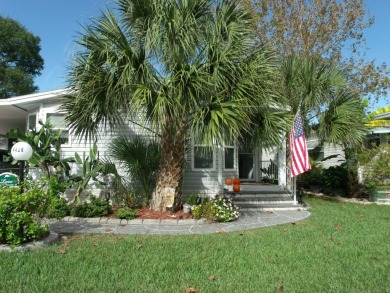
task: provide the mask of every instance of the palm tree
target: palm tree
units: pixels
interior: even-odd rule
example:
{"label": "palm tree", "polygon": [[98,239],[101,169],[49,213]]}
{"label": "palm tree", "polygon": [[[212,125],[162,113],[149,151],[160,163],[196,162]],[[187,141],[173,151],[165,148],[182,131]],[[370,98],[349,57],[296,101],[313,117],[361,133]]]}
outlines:
{"label": "palm tree", "polygon": [[136,120],[143,116],[141,123],[159,134],[161,157],[156,187],[151,207],[155,209],[161,208],[163,190],[167,187],[174,188],[175,192],[174,210],[180,206],[186,140],[192,135],[203,142],[217,144],[240,136],[242,132],[252,133],[255,126],[254,119],[256,113],[266,112],[278,102],[274,92],[276,61],[274,53],[265,47],[256,45],[250,22],[250,16],[240,5],[239,1],[217,0],[166,0],[162,1],[142,0],[116,0],[117,10],[104,12],[100,18],[87,26],[78,43],[82,47],[69,71],[69,83],[75,94],[67,100],[63,108],[68,113],[67,120],[77,135],[89,137],[96,135],[101,126],[114,127],[123,123],[124,119]]}
{"label": "palm tree", "polygon": [[109,145],[109,154],[113,159],[118,160],[127,172],[135,182],[140,183],[146,200],[149,201],[152,195],[153,189],[153,184],[155,181],[155,176],[159,166],[159,160],[160,156],[158,143],[154,141],[148,141],[139,136],[137,136],[131,140],[127,137],[123,136],[119,136],[112,140]]}
{"label": "palm tree", "polygon": [[359,94],[348,89],[348,83],[345,77],[343,70],[339,68],[330,61],[317,57],[285,56],[282,60],[280,70],[281,76],[281,94],[285,99],[289,106],[288,107],[293,115],[299,110],[305,119],[306,133],[314,131],[322,142],[327,142],[333,144],[341,144],[346,147],[351,147],[359,145],[363,142],[365,134],[365,128],[363,123],[364,113],[364,108]]}

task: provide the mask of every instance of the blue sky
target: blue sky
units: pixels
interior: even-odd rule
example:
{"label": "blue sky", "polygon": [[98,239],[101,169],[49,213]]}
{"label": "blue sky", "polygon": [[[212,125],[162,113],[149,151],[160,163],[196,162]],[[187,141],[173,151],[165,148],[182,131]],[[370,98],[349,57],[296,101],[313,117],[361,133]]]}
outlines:
{"label": "blue sky", "polygon": [[[0,0],[0,15],[12,18],[18,21],[34,34],[41,38],[41,55],[45,61],[45,67],[40,76],[35,79],[35,84],[39,86],[40,91],[48,91],[66,87],[66,68],[69,64],[71,56],[75,51],[75,41],[77,38],[77,33],[81,31],[81,24],[88,24],[90,19],[100,15],[100,10],[105,8],[106,4],[110,4],[110,1],[100,0]],[[384,62],[390,65],[390,0],[365,0],[367,8],[375,18],[375,23],[371,28],[365,31],[365,35],[367,40],[367,45],[370,49],[367,53],[367,60],[377,59],[378,64]],[[383,98],[377,106],[382,106],[386,103]]]}

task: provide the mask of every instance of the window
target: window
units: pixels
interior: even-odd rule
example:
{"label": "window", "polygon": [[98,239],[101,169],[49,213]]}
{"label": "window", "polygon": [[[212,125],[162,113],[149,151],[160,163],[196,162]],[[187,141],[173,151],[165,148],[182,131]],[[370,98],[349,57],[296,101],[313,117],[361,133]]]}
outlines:
{"label": "window", "polygon": [[214,151],[212,147],[195,145],[193,151],[193,168],[196,169],[213,169],[214,167]]}
{"label": "window", "polygon": [[233,147],[225,147],[224,156],[224,168],[227,169],[234,169],[235,164],[235,148]]}
{"label": "window", "polygon": [[235,169],[237,165],[236,162],[236,150],[235,143],[234,139],[229,139],[229,140],[225,142],[224,151],[224,169],[227,170],[231,170]]}
{"label": "window", "polygon": [[37,125],[37,114],[35,113],[31,114],[29,114],[28,117],[28,122],[27,129],[30,130],[35,130]]}
{"label": "window", "polygon": [[70,146],[69,129],[68,131],[67,125],[65,121],[65,114],[57,113],[47,113],[46,118],[46,120],[50,120],[50,124],[54,126],[54,130],[61,130],[62,132],[60,139],[61,140],[61,144],[66,146]]}

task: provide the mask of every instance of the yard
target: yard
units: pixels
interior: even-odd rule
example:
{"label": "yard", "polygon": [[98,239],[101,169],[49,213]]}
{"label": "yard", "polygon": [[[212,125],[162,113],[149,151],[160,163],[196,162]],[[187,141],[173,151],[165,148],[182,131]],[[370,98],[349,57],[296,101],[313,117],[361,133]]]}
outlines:
{"label": "yard", "polygon": [[302,222],[234,233],[218,233],[210,235],[171,236],[81,235],[73,235],[62,241],[59,245],[37,251],[5,253],[0,251],[0,292],[390,292],[390,206],[367,205],[335,202],[316,198],[304,198],[310,206],[311,217]]}

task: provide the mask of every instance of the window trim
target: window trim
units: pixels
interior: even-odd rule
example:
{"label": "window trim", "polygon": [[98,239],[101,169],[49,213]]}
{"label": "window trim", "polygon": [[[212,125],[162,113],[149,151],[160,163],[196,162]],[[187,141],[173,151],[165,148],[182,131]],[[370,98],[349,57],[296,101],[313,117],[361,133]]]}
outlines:
{"label": "window trim", "polygon": [[[237,149],[235,145],[224,145],[223,150],[223,170],[226,171],[232,171],[237,170]],[[226,155],[225,151],[227,148],[232,149],[233,149],[233,167],[231,168],[226,168]]]}
{"label": "window trim", "polygon": [[27,131],[30,131],[31,127],[30,129],[30,116],[34,116],[35,114],[35,129],[33,130],[37,130],[38,122],[38,111],[34,112],[32,112],[27,114]]}
{"label": "window trim", "polygon": [[[69,127],[65,127],[61,128],[62,127],[56,127],[53,125],[54,126],[53,130],[58,130],[67,131],[68,133],[68,143],[64,144],[61,144],[61,147],[67,148],[72,147],[72,142],[71,135]],[[65,115],[67,114],[52,110],[48,110],[50,111],[45,111],[44,118],[45,116],[45,121],[43,122],[47,123],[46,122],[50,117],[47,116],[51,114],[66,116]]]}
{"label": "window trim", "polygon": [[[191,162],[191,166],[193,171],[215,171],[216,169],[216,153],[215,148],[216,147],[205,144],[196,144],[195,141],[194,137],[192,137],[192,146],[191,150],[192,150]],[[213,156],[213,164],[212,168],[196,168],[195,165],[195,148],[198,147],[209,147],[212,152]]]}

